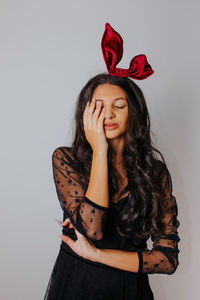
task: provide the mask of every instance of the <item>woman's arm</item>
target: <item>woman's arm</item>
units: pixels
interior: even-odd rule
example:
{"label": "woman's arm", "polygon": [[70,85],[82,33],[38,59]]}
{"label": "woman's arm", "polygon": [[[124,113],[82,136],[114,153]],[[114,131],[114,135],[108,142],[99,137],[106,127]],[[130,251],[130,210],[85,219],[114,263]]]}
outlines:
{"label": "woman's arm", "polygon": [[85,196],[93,201],[97,204],[104,207],[108,208],[109,204],[109,196],[108,175],[108,165],[107,150],[100,150],[98,151],[93,151],[92,158],[92,162],[89,182]]}
{"label": "woman's arm", "polygon": [[164,232],[161,232],[156,235],[150,235],[153,242],[153,248],[151,249],[137,250],[133,252],[124,251],[111,249],[95,249],[90,255],[89,259],[118,268],[124,270],[138,273],[139,274],[143,274],[147,273],[151,274],[155,273],[172,274],[176,271],[178,264],[179,266],[178,254],[180,251],[178,248],[178,243],[180,240],[177,230],[180,224],[179,220],[177,218],[178,213],[178,209],[176,199],[172,192],[172,180],[168,169],[165,169],[163,179],[164,177],[163,184],[165,195],[162,200],[166,203],[163,213],[163,222],[166,224]]}
{"label": "woman's arm", "polygon": [[139,260],[138,253],[136,252],[132,252],[119,250],[111,249],[95,249],[90,255],[87,259],[113,267],[127,271],[138,273],[139,267]]}
{"label": "woman's arm", "polygon": [[107,151],[101,151],[93,153],[92,163],[88,187],[86,193],[85,193],[83,188],[79,181],[78,175],[74,167],[74,159],[71,153],[70,147],[63,146],[55,149],[52,155],[53,176],[59,201],[62,208],[77,230],[85,236],[91,239],[99,240],[103,238],[103,236],[106,220],[108,208],[108,186]]}

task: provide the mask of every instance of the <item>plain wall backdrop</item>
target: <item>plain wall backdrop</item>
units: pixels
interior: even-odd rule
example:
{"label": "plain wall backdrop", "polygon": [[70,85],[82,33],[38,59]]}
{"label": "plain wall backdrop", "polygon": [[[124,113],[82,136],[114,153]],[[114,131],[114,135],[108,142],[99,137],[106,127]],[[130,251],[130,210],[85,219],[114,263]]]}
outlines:
{"label": "plain wall backdrop", "polygon": [[[150,284],[156,300],[180,300],[197,299],[199,279],[199,218],[200,205],[199,201],[200,165],[199,113],[200,109],[199,96],[200,43],[199,38],[199,1],[190,0],[166,1],[161,0],[119,1],[114,0],[88,1],[17,0],[0,0],[0,77],[1,125],[1,201],[0,236],[1,246],[0,265],[1,281],[0,300],[30,300],[43,299],[46,288],[59,250],[61,229],[55,219],[62,219],[62,211],[58,201],[53,180],[51,160],[53,151],[57,146],[70,145],[71,141],[74,109],[78,94],[89,78],[101,72],[107,72],[100,46],[106,22],[119,32],[124,41],[124,55],[117,67],[128,68],[131,59],[136,55],[145,53],[155,73],[144,81],[134,80],[142,89],[146,99],[151,119],[151,127],[155,143],[166,159],[173,181],[173,190],[178,205],[179,235],[181,239],[179,243],[179,266],[174,274],[149,274]],[[151,240],[147,241],[151,249]]]}

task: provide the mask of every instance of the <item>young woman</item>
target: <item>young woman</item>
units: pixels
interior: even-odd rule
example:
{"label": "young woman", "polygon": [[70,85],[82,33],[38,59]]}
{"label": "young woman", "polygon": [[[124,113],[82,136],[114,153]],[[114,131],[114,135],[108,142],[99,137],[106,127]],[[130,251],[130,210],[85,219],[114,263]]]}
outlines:
{"label": "young woman", "polygon": [[[177,230],[180,224],[177,218],[178,211],[175,197],[172,193],[172,182],[170,174],[162,154],[152,144],[150,132],[150,119],[146,103],[141,89],[129,78],[102,73],[89,80],[80,93],[76,107],[75,117],[76,125],[75,135],[71,146],[61,146],[55,149],[52,155],[53,173],[57,193],[63,212],[63,228],[61,238],[60,250],[53,269],[45,295],[45,300],[95,300],[99,299],[106,300],[150,300],[154,299],[149,283],[148,275],[153,273],[172,274],[176,271],[178,264],[178,244],[180,240]],[[147,247],[147,241],[150,236],[153,242],[153,247],[150,251]],[[160,153],[161,161],[156,155]]]}

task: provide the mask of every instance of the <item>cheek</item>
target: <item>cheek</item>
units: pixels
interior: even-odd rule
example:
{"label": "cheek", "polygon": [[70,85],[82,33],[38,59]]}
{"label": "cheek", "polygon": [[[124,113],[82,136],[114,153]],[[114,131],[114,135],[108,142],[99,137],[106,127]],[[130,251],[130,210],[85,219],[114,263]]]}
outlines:
{"label": "cheek", "polygon": [[127,112],[122,116],[121,121],[122,119],[122,123],[125,127],[128,123],[128,112]]}
{"label": "cheek", "polygon": [[120,127],[119,128],[123,131],[125,131],[127,129],[128,123],[128,117],[127,116],[123,116],[120,120]]}

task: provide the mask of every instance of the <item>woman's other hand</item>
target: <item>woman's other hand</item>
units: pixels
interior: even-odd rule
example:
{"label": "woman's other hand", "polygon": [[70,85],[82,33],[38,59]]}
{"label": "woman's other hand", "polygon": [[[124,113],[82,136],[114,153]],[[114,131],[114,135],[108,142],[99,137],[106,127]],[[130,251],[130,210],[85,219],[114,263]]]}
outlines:
{"label": "woman's other hand", "polygon": [[94,255],[94,254],[97,250],[97,248],[93,245],[91,241],[86,238],[85,236],[78,232],[71,222],[69,218],[68,218],[62,223],[60,224],[63,226],[67,226],[70,228],[74,228],[77,238],[76,242],[67,236],[62,234],[61,233],[60,237],[62,241],[69,245],[70,248],[76,253],[86,259],[90,259],[95,256]]}

